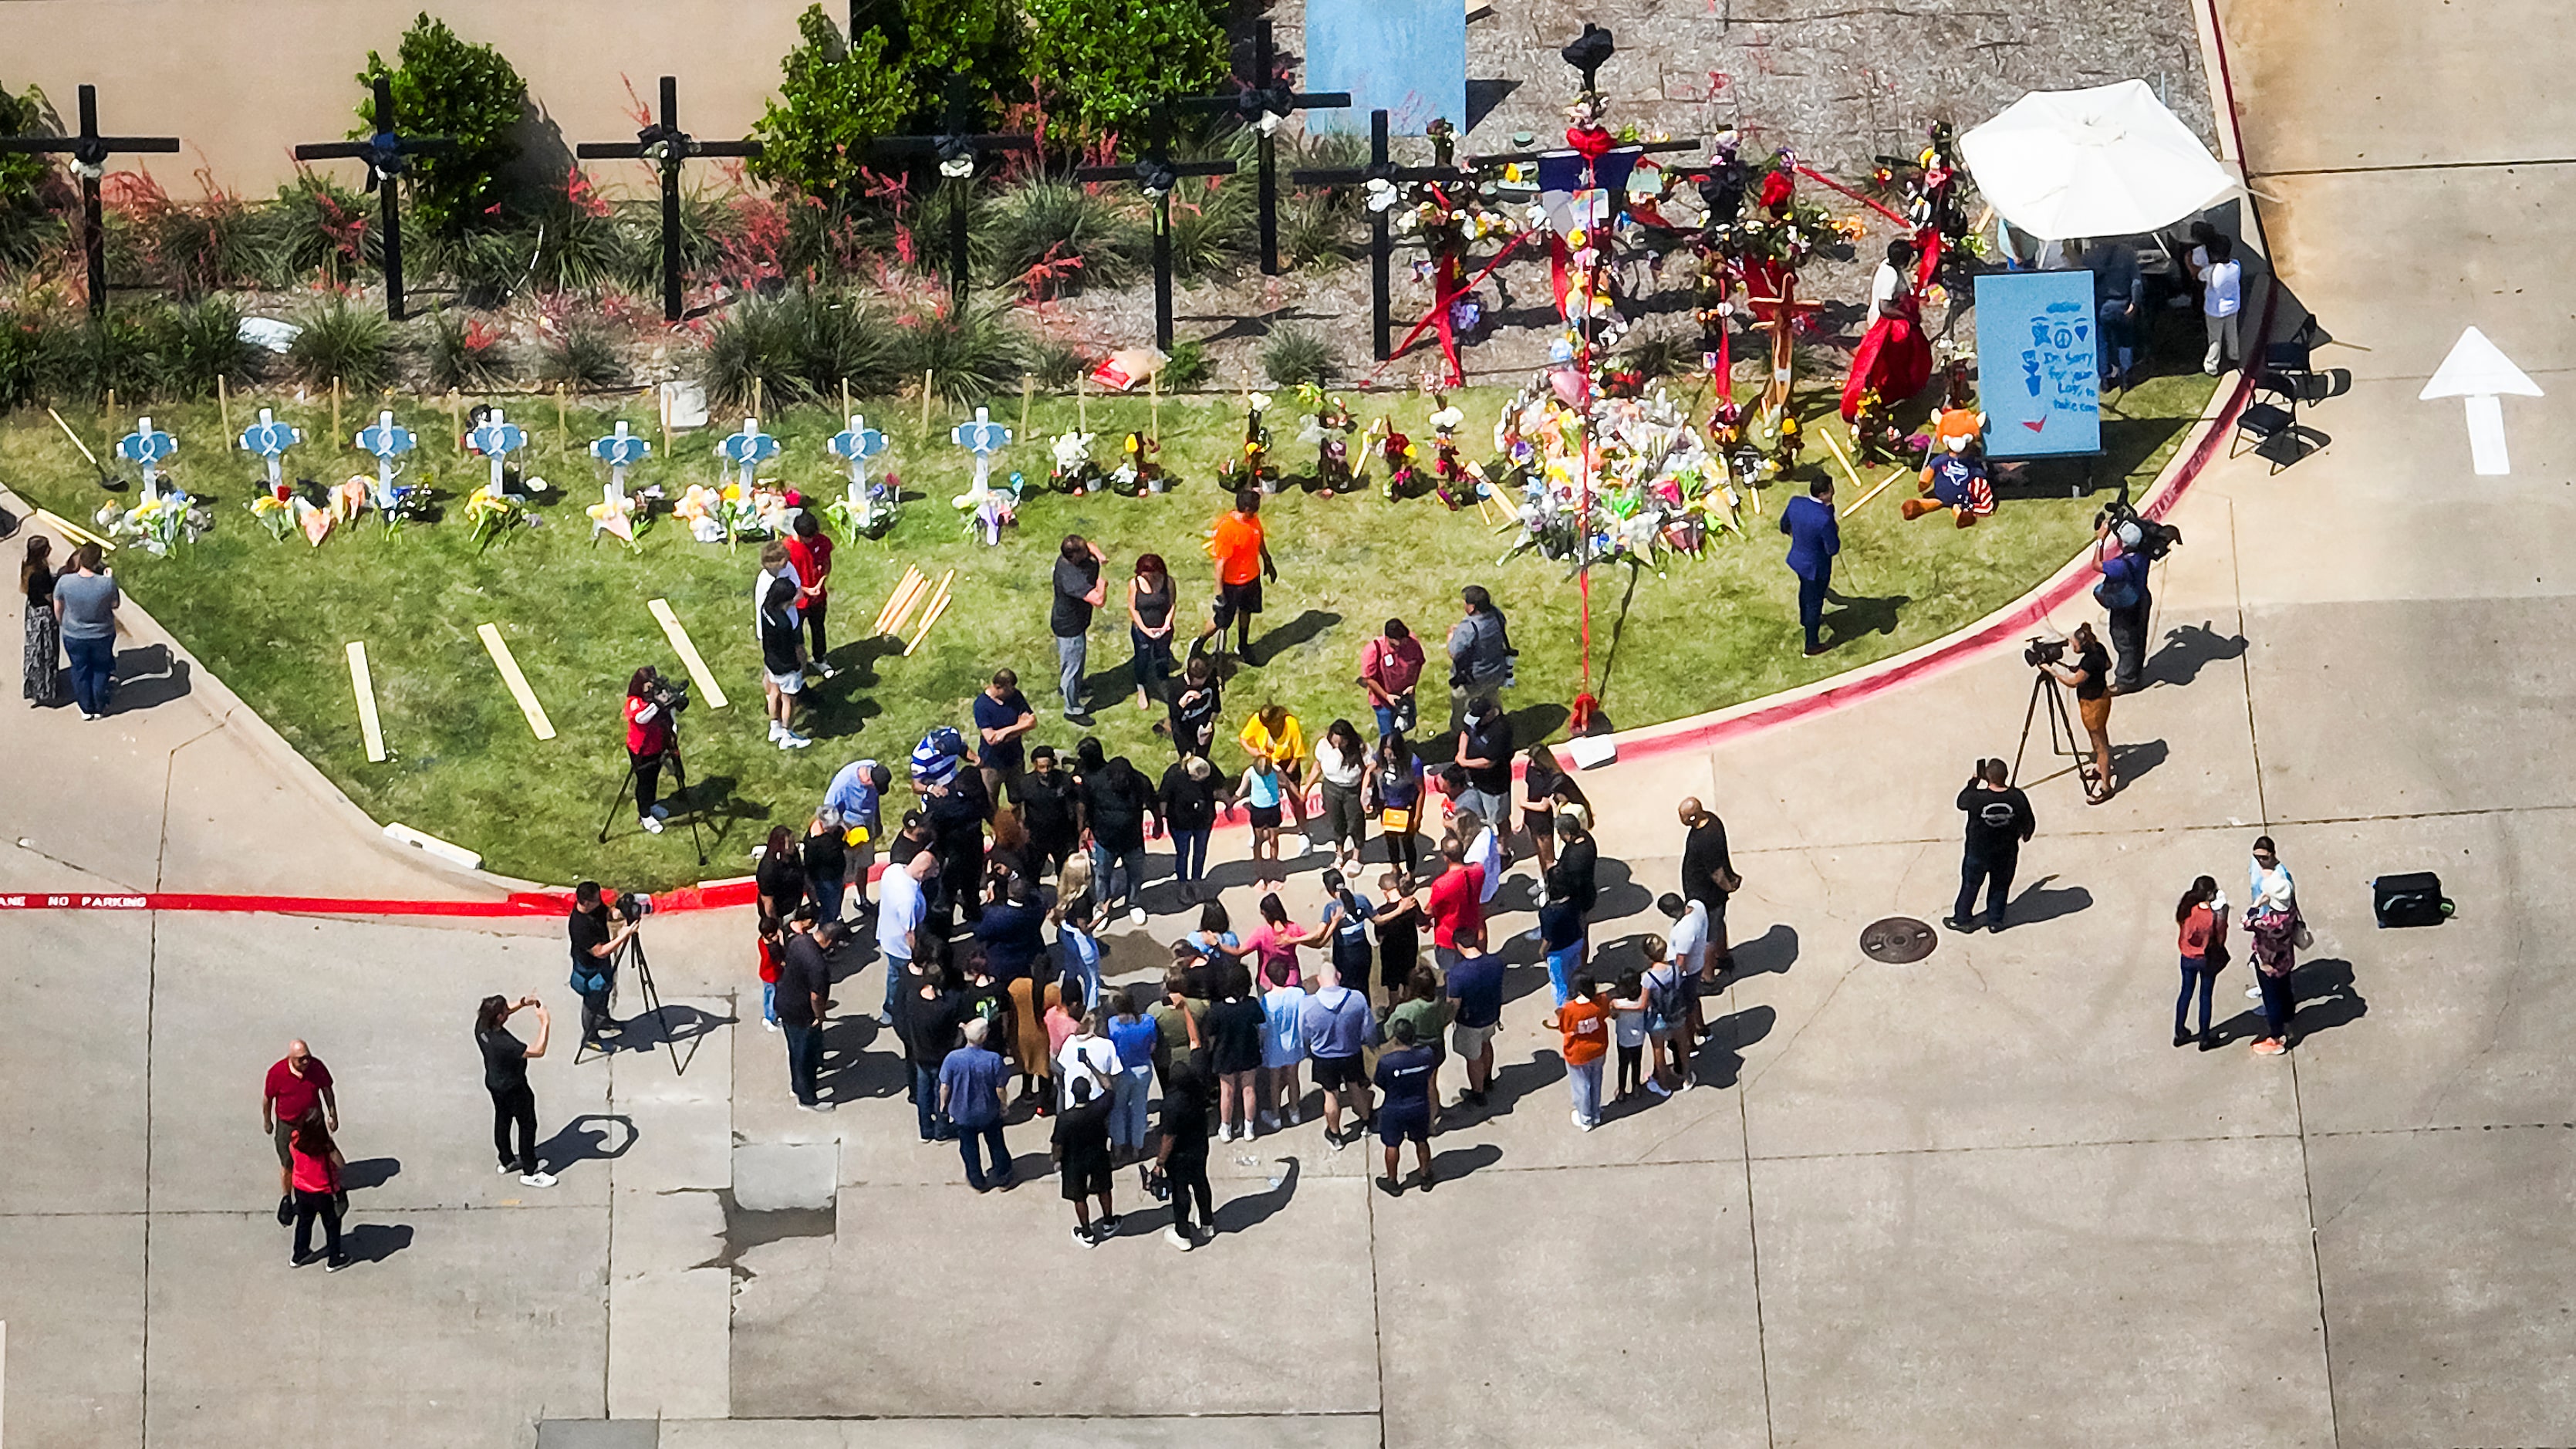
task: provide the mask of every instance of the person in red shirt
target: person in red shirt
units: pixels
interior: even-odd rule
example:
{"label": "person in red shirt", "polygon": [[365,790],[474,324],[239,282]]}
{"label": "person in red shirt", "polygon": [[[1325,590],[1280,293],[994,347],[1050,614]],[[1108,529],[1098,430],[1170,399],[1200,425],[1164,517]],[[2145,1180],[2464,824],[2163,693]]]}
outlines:
{"label": "person in red shirt", "polygon": [[289,1266],[301,1267],[311,1259],[311,1229],[317,1217],[325,1224],[327,1271],[336,1272],[349,1265],[341,1230],[344,1159],[325,1126],[323,1112],[317,1107],[288,1124],[290,1158],[289,1177],[295,1233]]}
{"label": "person in red shirt", "polygon": [[1425,660],[1422,647],[1401,618],[1389,618],[1381,635],[1362,646],[1357,679],[1369,698],[1377,722],[1379,739],[1413,730],[1418,718],[1414,694]]}
{"label": "person in red shirt", "polygon": [[293,1221],[292,1147],[291,1140],[294,1125],[318,1106],[324,1111],[328,1128],[335,1131],[339,1125],[332,1075],[302,1039],[290,1040],[284,1057],[267,1070],[262,1101],[263,1130],[272,1136],[279,1168],[281,1197],[277,1216],[281,1226]]}
{"label": "person in red shirt", "polygon": [[1223,650],[1222,635],[1230,623],[1238,628],[1238,654],[1250,663],[1249,633],[1254,615],[1263,611],[1262,585],[1264,578],[1275,581],[1279,575],[1266,544],[1266,532],[1258,517],[1261,495],[1256,489],[1246,488],[1237,492],[1234,509],[1217,520],[1207,546],[1216,566],[1217,588],[1210,623],[1192,647],[1202,647],[1210,637],[1218,637],[1220,654]]}
{"label": "person in red shirt", "polygon": [[623,709],[627,728],[626,739],[637,802],[639,825],[649,833],[660,834],[669,810],[658,803],[658,779],[673,745],[672,723],[666,711],[653,699],[660,676],[650,665],[638,669],[631,677]]}
{"label": "person in red shirt", "polygon": [[1464,860],[1465,844],[1452,835],[1440,847],[1448,869],[1432,886],[1423,909],[1433,925],[1434,957],[1444,974],[1461,960],[1460,938],[1477,936],[1483,929],[1483,869]]}
{"label": "person in red shirt", "polygon": [[798,511],[791,535],[784,544],[798,585],[797,605],[811,638],[811,669],[827,680],[837,673],[828,663],[825,627],[833,543],[821,529],[810,506]]}
{"label": "person in red shirt", "polygon": [[1609,1014],[1599,998],[1597,984],[1588,970],[1574,975],[1570,996],[1546,1024],[1561,1030],[1561,1053],[1566,1065],[1573,1106],[1572,1119],[1579,1129],[1589,1132],[1599,1124],[1603,1059],[1608,1043]]}

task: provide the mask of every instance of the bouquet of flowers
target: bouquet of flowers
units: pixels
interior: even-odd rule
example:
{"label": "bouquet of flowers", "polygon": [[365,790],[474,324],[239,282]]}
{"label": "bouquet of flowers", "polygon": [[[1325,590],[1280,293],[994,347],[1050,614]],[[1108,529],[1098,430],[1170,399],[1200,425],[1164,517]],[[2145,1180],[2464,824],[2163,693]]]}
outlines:
{"label": "bouquet of flowers", "polygon": [[864,497],[854,499],[846,494],[825,507],[826,516],[853,537],[881,538],[893,527],[899,511],[900,481],[895,473],[888,471],[866,481]]}
{"label": "bouquet of flowers", "polygon": [[471,537],[480,551],[506,531],[516,527],[532,525],[533,520],[525,503],[520,498],[488,483],[469,496],[464,510],[471,529]]}
{"label": "bouquet of flowers", "polygon": [[636,546],[635,529],[638,510],[634,500],[620,493],[603,497],[602,502],[589,506],[586,511],[593,524],[593,541],[602,532],[607,532],[632,548]]}
{"label": "bouquet of flowers", "polygon": [[716,489],[703,484],[692,484],[683,493],[674,508],[674,515],[688,527],[692,538],[703,543],[726,542],[728,535],[723,515],[723,503]]}
{"label": "bouquet of flowers", "polygon": [[297,524],[289,485],[281,483],[265,489],[249,501],[248,508],[276,541],[283,542]]}
{"label": "bouquet of flowers", "polygon": [[1068,431],[1055,436],[1049,444],[1054,465],[1048,482],[1059,491],[1075,497],[1099,490],[1105,481],[1102,471],[1088,453],[1096,435],[1077,431]]}
{"label": "bouquet of flowers", "polygon": [[211,522],[211,518],[187,494],[173,486],[137,502],[130,510],[111,501],[99,510],[95,520],[111,539],[137,541],[146,552],[164,557],[179,543],[193,541]]}

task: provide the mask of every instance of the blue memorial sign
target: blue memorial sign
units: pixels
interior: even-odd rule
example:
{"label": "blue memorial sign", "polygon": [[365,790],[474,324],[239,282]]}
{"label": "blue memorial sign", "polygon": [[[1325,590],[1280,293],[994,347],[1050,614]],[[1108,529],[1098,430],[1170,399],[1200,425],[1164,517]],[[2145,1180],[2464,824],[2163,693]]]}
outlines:
{"label": "blue memorial sign", "polygon": [[2093,274],[2087,270],[1984,274],[1975,279],[1980,406],[1988,415],[1985,450],[1997,460],[2100,453],[2099,336],[2093,305]]}

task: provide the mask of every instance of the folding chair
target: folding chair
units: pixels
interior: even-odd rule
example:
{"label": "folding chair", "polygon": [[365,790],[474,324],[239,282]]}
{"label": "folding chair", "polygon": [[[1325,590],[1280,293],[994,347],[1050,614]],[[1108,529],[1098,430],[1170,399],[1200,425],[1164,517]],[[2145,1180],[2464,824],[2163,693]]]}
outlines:
{"label": "folding chair", "polygon": [[2257,375],[2254,383],[2255,397],[2238,415],[2229,455],[2232,459],[2241,451],[2239,445],[2251,438],[2255,452],[2265,457],[2271,473],[2277,474],[2284,465],[2278,451],[2268,451],[2278,440],[2287,439],[2295,447],[2302,447],[2296,416],[2302,396],[2299,383],[2266,367]]}

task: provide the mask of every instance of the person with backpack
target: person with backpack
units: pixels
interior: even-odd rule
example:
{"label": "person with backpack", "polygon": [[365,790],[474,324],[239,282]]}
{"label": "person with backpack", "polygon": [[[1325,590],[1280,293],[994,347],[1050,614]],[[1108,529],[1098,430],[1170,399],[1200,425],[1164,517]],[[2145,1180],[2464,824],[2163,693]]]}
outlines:
{"label": "person with backpack", "polygon": [[[1363,991],[1344,985],[1337,974],[1327,970],[1322,987],[1303,1006],[1305,1034],[1314,1065],[1315,1085],[1325,1093],[1325,1139],[1336,1152],[1364,1134],[1370,1119],[1369,1085],[1361,1053],[1380,1041],[1376,1018]],[[1340,1115],[1347,1106],[1358,1120],[1349,1139],[1342,1136]]]}
{"label": "person with backpack", "polygon": [[1694,1019],[1697,1008],[1696,982],[1692,973],[1680,962],[1671,958],[1667,941],[1648,932],[1639,943],[1648,965],[1641,978],[1645,1002],[1645,1039],[1651,1050],[1652,1069],[1644,1087],[1658,1098],[1690,1086],[1690,1064],[1697,1038]]}
{"label": "person with backpack", "polygon": [[2186,1030],[2187,1009],[2196,988],[2199,1002],[2197,1042],[2201,1051],[2213,1050],[2217,1044],[2210,1022],[2214,981],[2229,959],[2225,942],[2229,905],[2213,877],[2204,875],[2197,878],[2176,905],[2181,984],[2175,1007],[2173,1046],[2181,1048],[2195,1039]]}

